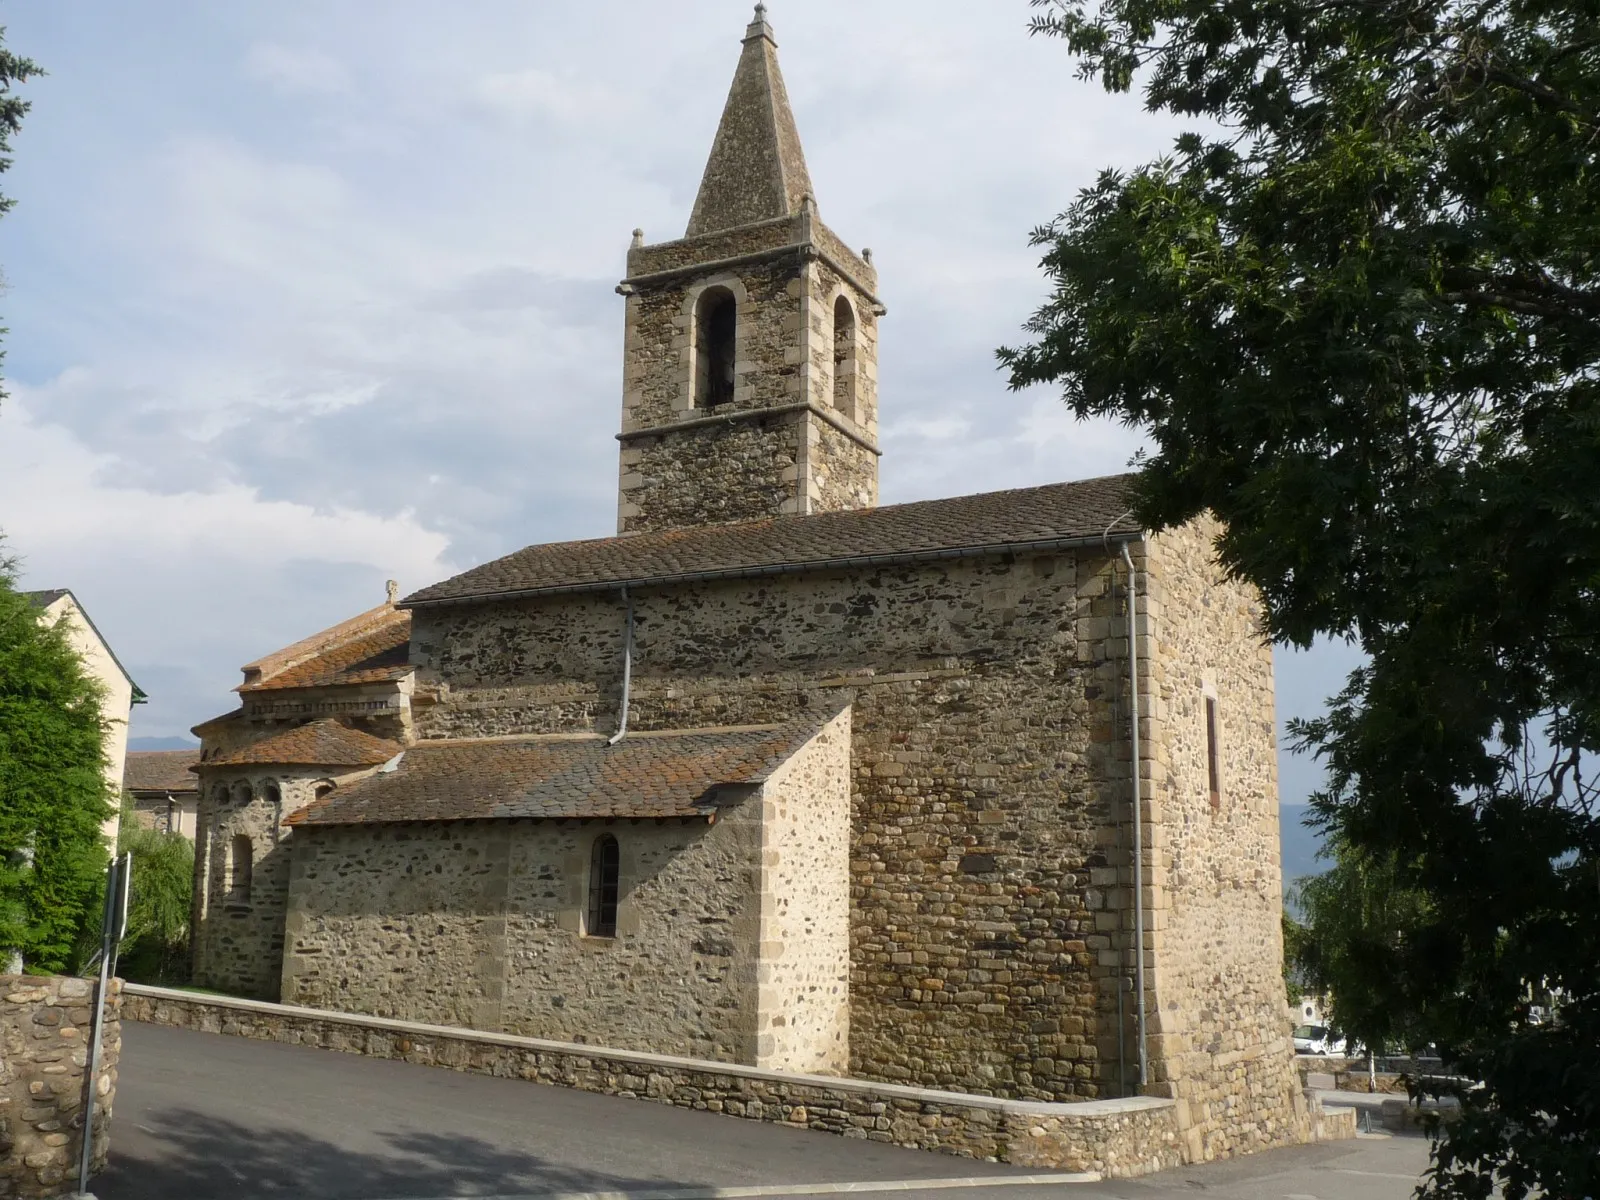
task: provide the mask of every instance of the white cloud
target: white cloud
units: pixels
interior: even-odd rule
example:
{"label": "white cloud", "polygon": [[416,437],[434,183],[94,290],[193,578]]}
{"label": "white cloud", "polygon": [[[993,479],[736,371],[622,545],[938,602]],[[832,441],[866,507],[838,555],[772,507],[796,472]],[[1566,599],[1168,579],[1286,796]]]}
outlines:
{"label": "white cloud", "polygon": [[560,74],[531,66],[522,70],[490,74],[480,81],[475,90],[476,99],[488,109],[517,120],[542,117],[564,122],[614,117],[626,108],[625,99],[620,93],[577,75]]}
{"label": "white cloud", "polygon": [[248,77],[267,84],[275,90],[292,95],[324,96],[349,91],[351,84],[350,76],[341,63],[324,51],[307,47],[291,48],[274,42],[258,42],[250,47],[244,58],[243,66]]}

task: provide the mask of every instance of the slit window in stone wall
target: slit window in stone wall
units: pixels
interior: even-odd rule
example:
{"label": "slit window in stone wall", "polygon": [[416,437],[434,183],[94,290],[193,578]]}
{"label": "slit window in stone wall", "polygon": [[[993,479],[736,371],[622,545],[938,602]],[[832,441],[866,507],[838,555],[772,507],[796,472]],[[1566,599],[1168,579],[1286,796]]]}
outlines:
{"label": "slit window in stone wall", "polygon": [[253,877],[253,842],[248,835],[241,834],[233,837],[230,843],[227,882],[227,898],[229,903],[246,904],[250,902]]}
{"label": "slit window in stone wall", "polygon": [[836,411],[852,420],[857,419],[858,355],[856,318],[849,300],[843,294],[837,298],[834,308],[833,391],[832,403]]}
{"label": "slit window in stone wall", "polygon": [[603,834],[596,838],[592,848],[589,874],[588,901],[585,924],[585,935],[593,937],[612,938],[616,935],[620,877],[620,854],[617,839],[609,834]]}
{"label": "slit window in stone wall", "polygon": [[1205,701],[1206,741],[1209,796],[1209,801],[1213,810],[1220,810],[1221,803],[1220,786],[1220,766],[1218,736],[1217,702],[1214,697],[1206,696]]}
{"label": "slit window in stone wall", "polygon": [[703,292],[697,301],[695,313],[695,408],[711,408],[731,401],[734,396],[736,353],[737,302],[731,291],[723,287],[710,287]]}

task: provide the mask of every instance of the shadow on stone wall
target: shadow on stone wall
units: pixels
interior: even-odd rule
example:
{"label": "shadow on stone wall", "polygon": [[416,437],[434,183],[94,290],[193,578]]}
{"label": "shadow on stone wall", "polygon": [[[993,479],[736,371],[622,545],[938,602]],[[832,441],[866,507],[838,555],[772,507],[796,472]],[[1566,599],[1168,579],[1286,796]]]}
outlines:
{"label": "shadow on stone wall", "polygon": [[693,1185],[660,1179],[640,1179],[558,1165],[529,1154],[504,1151],[478,1139],[414,1132],[377,1132],[361,1135],[383,1145],[365,1153],[290,1129],[242,1125],[190,1109],[172,1108],[148,1114],[144,1131],[160,1137],[158,1152],[118,1149],[108,1170],[94,1181],[93,1192],[101,1200],[232,1200],[252,1196],[291,1196],[308,1200],[349,1200],[372,1197],[607,1191]]}

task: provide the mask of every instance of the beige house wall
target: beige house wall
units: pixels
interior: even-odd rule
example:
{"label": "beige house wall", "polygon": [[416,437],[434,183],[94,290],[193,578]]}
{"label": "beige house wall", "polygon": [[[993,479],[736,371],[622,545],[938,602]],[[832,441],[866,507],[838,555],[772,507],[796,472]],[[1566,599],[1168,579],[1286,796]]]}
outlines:
{"label": "beige house wall", "polygon": [[64,621],[68,641],[83,663],[87,674],[104,688],[103,699],[105,773],[112,805],[119,811],[103,824],[102,832],[110,846],[116,847],[120,822],[120,809],[118,803],[124,775],[130,717],[133,698],[133,685],[104,641],[98,636],[84,613],[69,592],[42,610],[40,619],[51,626]]}

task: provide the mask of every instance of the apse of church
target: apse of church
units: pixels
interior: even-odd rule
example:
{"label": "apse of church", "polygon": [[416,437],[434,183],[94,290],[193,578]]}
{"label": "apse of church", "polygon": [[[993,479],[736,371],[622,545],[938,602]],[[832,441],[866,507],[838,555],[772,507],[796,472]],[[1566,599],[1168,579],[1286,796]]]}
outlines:
{"label": "apse of church", "polygon": [[878,499],[876,362],[878,321],[884,313],[869,252],[852,251],[821,219],[779,66],[773,29],[760,11],[750,26],[686,234],[679,240],[647,245],[638,231],[627,258],[627,278],[618,288],[627,302],[618,527],[624,534],[874,506]]}

